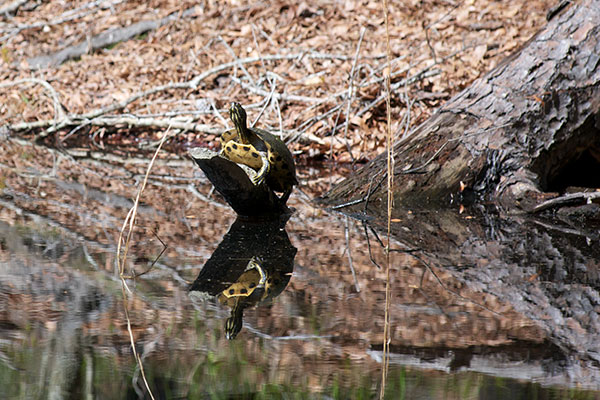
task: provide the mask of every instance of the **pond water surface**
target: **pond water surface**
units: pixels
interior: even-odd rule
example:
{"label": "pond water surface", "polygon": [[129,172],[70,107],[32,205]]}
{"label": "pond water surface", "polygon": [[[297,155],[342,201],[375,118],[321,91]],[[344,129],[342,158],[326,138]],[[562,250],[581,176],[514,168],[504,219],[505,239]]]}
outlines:
{"label": "pond water surface", "polygon": [[[130,164],[98,165],[97,161],[60,159],[39,166],[39,159],[52,160],[48,150],[4,144],[3,185],[0,205],[0,399],[86,398],[111,399],[151,398],[131,349],[130,332],[154,398],[225,399],[265,398],[378,399],[383,389],[387,399],[600,399],[600,373],[585,354],[571,351],[548,326],[502,296],[464,279],[464,268],[430,264],[426,252],[393,252],[390,256],[390,346],[386,382],[382,389],[383,343],[386,279],[385,254],[373,230],[359,221],[313,207],[305,196],[296,191],[289,204],[297,210],[287,222],[263,224],[240,220],[213,195],[206,201],[210,188],[189,160],[173,167],[160,165],[146,190],[126,267],[129,273],[142,274],[123,285],[116,267],[116,245],[122,225],[137,190],[138,172]],[[403,242],[392,242],[396,249],[405,248]]]}

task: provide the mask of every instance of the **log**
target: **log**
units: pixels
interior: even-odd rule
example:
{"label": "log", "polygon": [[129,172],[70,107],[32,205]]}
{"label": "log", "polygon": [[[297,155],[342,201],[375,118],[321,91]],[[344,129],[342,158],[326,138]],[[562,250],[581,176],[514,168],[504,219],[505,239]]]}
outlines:
{"label": "log", "polygon": [[250,179],[256,172],[245,166],[239,165],[221,156],[216,152],[203,148],[194,148],[189,151],[190,156],[203,171],[215,188],[238,215],[250,217],[269,218],[277,218],[283,214],[287,214],[291,212],[272,190],[264,183],[258,186],[253,184]]}
{"label": "log", "polygon": [[[572,3],[551,19],[547,25],[517,51],[484,76],[450,100],[429,119],[394,145],[395,162],[393,191],[395,204],[410,207],[447,204],[453,200],[491,200],[513,209],[531,210],[539,203],[571,186],[600,187],[600,0],[586,0]],[[355,174],[336,186],[321,198],[322,204],[340,207],[368,202],[370,208],[380,211],[386,209],[386,154],[381,154]],[[543,192],[559,192],[547,196]]]}

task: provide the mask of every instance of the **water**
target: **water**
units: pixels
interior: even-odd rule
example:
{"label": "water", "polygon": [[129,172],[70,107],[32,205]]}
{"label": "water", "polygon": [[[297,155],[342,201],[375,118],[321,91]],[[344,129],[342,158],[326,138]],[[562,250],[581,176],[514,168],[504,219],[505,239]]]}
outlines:
{"label": "water", "polygon": [[[130,164],[100,165],[97,160],[68,160],[39,147],[22,148],[4,143],[3,188],[0,208],[0,395],[2,399],[71,398],[127,399],[149,398],[139,369],[132,353],[126,313],[147,380],[156,398],[224,399],[241,398],[377,398],[381,390],[382,348],[385,305],[385,283],[384,254],[370,228],[368,247],[363,224],[313,207],[297,192],[290,202],[296,211],[284,227],[240,221],[213,199],[203,200],[193,193],[208,195],[210,188],[187,160],[187,169],[160,164],[144,196],[126,271],[144,275],[126,281],[131,292],[124,290],[116,269],[116,245],[122,223],[137,189],[134,184],[145,167]],[[570,351],[548,324],[499,292],[481,286],[468,266],[422,264],[436,258],[422,250],[417,260],[414,254],[392,253],[390,362],[385,393],[388,399],[525,399],[600,398],[600,374],[583,353]],[[228,341],[226,323],[237,312],[241,314],[239,329]],[[588,326],[578,327],[583,338],[595,331]],[[157,262],[153,262],[163,249],[162,240],[168,247]],[[405,245],[400,234],[394,248]],[[595,291],[593,281],[580,283]],[[486,250],[493,257],[491,239]],[[531,293],[538,289],[532,279]]]}

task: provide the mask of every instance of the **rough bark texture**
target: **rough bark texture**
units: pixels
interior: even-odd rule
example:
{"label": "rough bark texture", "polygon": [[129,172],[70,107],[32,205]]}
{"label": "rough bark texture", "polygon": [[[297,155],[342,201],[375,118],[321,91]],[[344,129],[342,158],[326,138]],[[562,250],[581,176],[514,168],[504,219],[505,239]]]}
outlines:
{"label": "rough bark texture", "polygon": [[[600,161],[600,0],[589,0],[572,4],[555,17],[533,38],[518,51],[447,103],[409,136],[395,145],[394,194],[396,204],[415,206],[431,203],[440,204],[447,202],[460,191],[461,181],[466,185],[466,191],[487,199],[499,200],[505,205],[529,208],[538,200],[536,194],[546,191],[560,191],[569,186],[600,186],[598,170]],[[323,197],[325,203],[331,205],[368,199],[370,206],[386,208],[386,157],[383,153],[353,176],[339,184]]]}

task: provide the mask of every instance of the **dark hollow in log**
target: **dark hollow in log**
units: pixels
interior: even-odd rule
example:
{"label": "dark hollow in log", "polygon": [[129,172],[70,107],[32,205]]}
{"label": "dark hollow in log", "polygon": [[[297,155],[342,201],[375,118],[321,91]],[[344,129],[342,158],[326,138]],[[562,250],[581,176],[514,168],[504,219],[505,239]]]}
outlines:
{"label": "dark hollow in log", "polygon": [[[465,193],[472,193],[474,198],[498,201],[504,206],[529,210],[550,196],[541,193],[547,191],[563,192],[568,186],[600,187],[600,22],[600,0],[586,0],[573,3],[555,17],[519,50],[442,107],[428,120],[394,145],[394,199],[396,204],[411,207],[446,204],[460,195],[461,181],[466,187]],[[369,200],[370,207],[381,210],[386,209],[386,154],[381,154],[354,175],[337,185],[321,199],[324,204],[332,206]]]}

